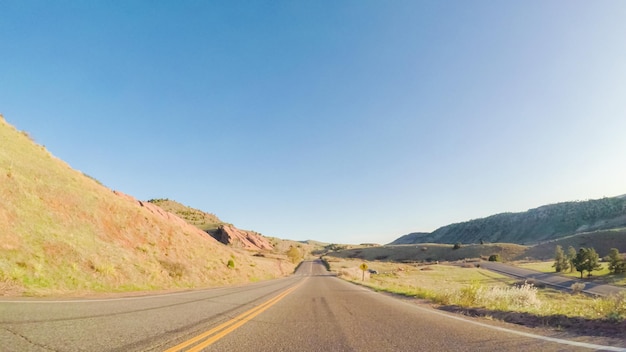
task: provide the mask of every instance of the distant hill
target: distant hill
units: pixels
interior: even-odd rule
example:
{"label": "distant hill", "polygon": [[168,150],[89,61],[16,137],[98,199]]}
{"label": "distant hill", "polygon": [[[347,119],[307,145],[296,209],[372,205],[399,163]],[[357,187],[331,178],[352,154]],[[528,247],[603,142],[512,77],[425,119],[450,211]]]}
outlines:
{"label": "distant hill", "polygon": [[429,244],[411,245],[392,245],[372,247],[355,247],[328,252],[324,255],[330,257],[360,259],[370,261],[386,261],[412,263],[417,262],[454,261],[469,259],[487,258],[493,254],[499,254],[503,260],[507,261],[521,258],[529,247],[520,245],[504,243],[479,245],[468,245],[462,246],[458,249],[453,249],[453,246],[449,244],[441,244],[427,243]]}
{"label": "distant hill", "polygon": [[389,244],[440,243],[504,243],[531,244],[560,238],[578,233],[626,227],[626,197],[620,196],[594,200],[558,203],[539,207],[518,213],[503,213],[487,217],[449,225],[440,228],[430,233],[412,233],[401,237]]}
{"label": "distant hill", "polygon": [[370,261],[417,262],[454,261],[468,261],[487,260],[491,254],[498,254],[503,261],[536,260],[553,260],[556,246],[560,245],[564,250],[571,246],[577,250],[583,247],[593,247],[601,257],[608,255],[611,248],[617,248],[621,254],[626,252],[626,228],[603,230],[591,232],[586,232],[544,242],[530,246],[508,243],[465,244],[457,248],[452,244],[430,243],[408,244],[377,246],[341,246],[337,249],[323,252],[323,254],[329,257],[361,259]]}
{"label": "distant hill", "polygon": [[422,243],[426,243],[421,240],[425,238],[431,234],[429,233],[421,232],[417,232],[415,233],[411,233],[403,236],[397,239],[391,243],[389,244],[396,245],[409,244]]}
{"label": "distant hill", "polygon": [[[255,257],[246,252],[222,244],[176,215],[148,202],[142,202],[119,192],[114,192],[50,154],[44,147],[36,144],[26,132],[21,132],[9,125],[0,114],[0,295],[79,295],[97,292],[118,292],[216,286],[254,281],[282,276],[293,272],[294,265],[285,259]],[[208,225],[213,219],[209,217],[200,219]]]}

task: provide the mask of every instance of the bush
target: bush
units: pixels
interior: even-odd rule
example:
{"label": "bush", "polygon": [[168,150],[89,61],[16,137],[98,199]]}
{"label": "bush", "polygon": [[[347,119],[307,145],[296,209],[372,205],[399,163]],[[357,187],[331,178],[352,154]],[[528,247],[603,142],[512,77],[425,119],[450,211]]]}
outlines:
{"label": "bush", "polygon": [[297,248],[292,246],[286,253],[286,254],[292,263],[297,263],[302,259],[302,255],[299,249]]}
{"label": "bush", "polygon": [[235,264],[233,259],[229,259],[227,265],[228,268],[233,269],[235,268]]}
{"label": "bush", "polygon": [[160,260],[159,262],[161,265],[168,273],[172,278],[176,278],[178,279],[182,277],[185,273],[186,272],[186,268],[184,264],[178,262],[174,262],[167,260]]}
{"label": "bush", "polygon": [[571,285],[572,294],[573,293],[581,293],[584,289],[586,285],[585,283],[575,283]]}
{"label": "bush", "polygon": [[330,265],[326,258],[325,257],[321,257],[320,260],[328,272],[329,271],[331,270]]}
{"label": "bush", "polygon": [[501,262],[501,258],[499,254],[493,254],[489,256],[488,261],[493,262]]}
{"label": "bush", "polygon": [[462,245],[460,245],[462,244],[458,242],[454,244],[453,247],[454,250],[459,249],[460,249]]}

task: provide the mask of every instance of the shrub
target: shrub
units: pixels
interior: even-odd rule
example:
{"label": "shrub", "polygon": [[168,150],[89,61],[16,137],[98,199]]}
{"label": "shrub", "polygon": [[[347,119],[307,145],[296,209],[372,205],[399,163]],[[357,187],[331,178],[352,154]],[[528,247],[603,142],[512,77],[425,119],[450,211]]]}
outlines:
{"label": "shrub", "polygon": [[493,254],[489,256],[488,261],[495,262],[501,262],[501,258],[499,254]]}
{"label": "shrub", "polygon": [[298,249],[298,248],[292,246],[286,253],[292,263],[297,263],[301,260],[302,256],[302,255]]}
{"label": "shrub", "polygon": [[329,271],[331,270],[330,265],[328,261],[325,257],[324,257],[320,258],[320,259],[322,263],[328,272]]}
{"label": "shrub", "polygon": [[235,263],[233,259],[229,259],[227,265],[228,268],[233,269],[235,268]]}
{"label": "shrub", "polygon": [[571,285],[571,287],[572,293],[576,294],[577,293],[581,293],[584,289],[586,285],[584,284],[586,283],[575,283]]}
{"label": "shrub", "polygon": [[454,250],[459,249],[461,248],[462,244],[458,242],[454,244],[453,247]]}
{"label": "shrub", "polygon": [[186,270],[184,264],[178,262],[174,262],[167,260],[160,260],[159,262],[163,268],[167,271],[170,276],[174,278],[181,278],[184,274]]}

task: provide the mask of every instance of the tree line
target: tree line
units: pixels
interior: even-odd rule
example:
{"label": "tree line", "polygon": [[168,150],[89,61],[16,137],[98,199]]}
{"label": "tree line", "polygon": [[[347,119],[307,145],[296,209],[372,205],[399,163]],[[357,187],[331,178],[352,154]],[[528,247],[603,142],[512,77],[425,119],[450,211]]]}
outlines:
{"label": "tree line", "polygon": [[[568,270],[572,273],[574,269],[581,273],[581,279],[585,271],[587,271],[590,277],[592,271],[601,269],[600,258],[594,248],[580,248],[578,252],[571,246],[568,249],[566,254],[560,245],[557,245],[555,251],[555,261],[553,265],[556,272],[565,272]],[[611,248],[608,255],[602,259],[609,263],[609,271],[614,274],[622,273],[626,272],[626,261],[616,248]]]}

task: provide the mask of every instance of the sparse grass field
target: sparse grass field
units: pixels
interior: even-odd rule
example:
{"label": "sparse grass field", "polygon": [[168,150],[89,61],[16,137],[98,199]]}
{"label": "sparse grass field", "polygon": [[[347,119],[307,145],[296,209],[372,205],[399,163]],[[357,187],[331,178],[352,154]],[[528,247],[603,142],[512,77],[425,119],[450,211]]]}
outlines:
{"label": "sparse grass field", "polygon": [[368,268],[377,270],[379,274],[367,274],[363,282],[359,265],[364,261],[351,259],[341,259],[326,257],[332,270],[344,279],[370,287],[377,290],[430,300],[435,303],[448,306],[452,305],[467,308],[481,308],[496,312],[521,312],[545,319],[555,316],[563,316],[571,318],[600,319],[615,321],[623,321],[626,317],[626,296],[606,298],[596,298],[578,294],[574,295],[549,289],[538,289],[529,285],[517,283],[512,279],[492,272],[469,265],[465,267],[442,265],[420,265],[398,264],[383,262],[367,262]]}
{"label": "sparse grass field", "polygon": [[[541,262],[536,262],[522,263],[515,265],[520,267],[538,271],[548,273],[555,273],[555,270],[553,266],[554,261],[543,261]],[[607,263],[599,263],[603,266],[601,270],[593,271],[592,273],[594,277],[606,276],[610,274]],[[569,269],[567,272],[563,272],[559,273],[560,275],[576,277],[580,277],[580,272],[575,270],[570,272]]]}

